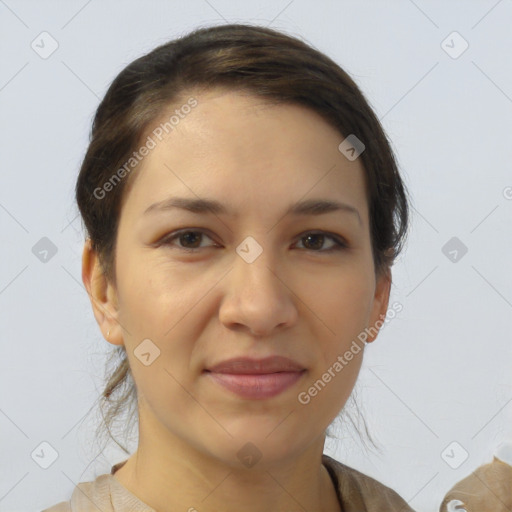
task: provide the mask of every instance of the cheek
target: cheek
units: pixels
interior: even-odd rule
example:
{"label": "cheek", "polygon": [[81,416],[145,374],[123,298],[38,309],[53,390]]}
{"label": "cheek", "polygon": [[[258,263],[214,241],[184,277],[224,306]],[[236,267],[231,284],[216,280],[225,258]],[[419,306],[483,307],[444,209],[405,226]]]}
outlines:
{"label": "cheek", "polygon": [[362,359],[362,348],[358,355],[354,355],[350,362],[343,363],[334,358],[329,365],[323,367],[302,386],[297,396],[297,406],[299,413],[301,411],[306,422],[310,418],[317,419],[321,418],[326,426],[330,424],[344,406],[352,392],[360,370]]}
{"label": "cheek", "polygon": [[201,280],[187,278],[185,272],[181,272],[167,261],[157,261],[149,252],[145,254],[139,250],[139,254],[133,255],[120,259],[117,268],[119,296],[119,313],[127,324],[131,325],[138,334],[152,335],[159,339],[163,338],[183,316],[190,312],[201,293]]}
{"label": "cheek", "polygon": [[370,315],[374,289],[374,284],[371,275],[365,268],[354,266],[344,268],[339,271],[326,272],[313,277],[309,276],[303,277],[298,295],[309,310],[308,316],[314,315],[318,320],[318,325],[324,334],[321,338],[333,340],[337,346],[349,337],[358,335],[367,325]]}
{"label": "cheek", "polygon": [[359,374],[362,362],[364,350],[364,344],[358,337],[364,330],[368,319],[367,294],[359,281],[359,284],[341,286],[335,289],[329,288],[330,298],[325,300],[318,314],[325,324],[317,322],[319,326],[315,336],[317,343],[317,362],[300,390],[302,394],[297,397],[306,422],[311,418],[316,418],[327,426],[332,422],[345,405],[353,390]]}
{"label": "cheek", "polygon": [[346,402],[352,391],[360,370],[365,344],[358,338],[368,325],[373,297],[373,282],[369,273],[365,269],[354,267],[349,271],[335,273],[318,280],[313,294],[309,296],[310,303],[306,302],[316,316],[314,338],[317,344],[317,362],[302,390],[308,403],[306,407],[311,413],[329,416],[329,420],[333,419]]}

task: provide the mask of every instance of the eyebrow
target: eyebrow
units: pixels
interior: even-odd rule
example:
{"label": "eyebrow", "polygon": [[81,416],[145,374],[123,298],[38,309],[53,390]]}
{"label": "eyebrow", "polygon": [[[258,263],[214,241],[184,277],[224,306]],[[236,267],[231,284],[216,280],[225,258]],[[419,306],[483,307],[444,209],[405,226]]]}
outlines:
{"label": "eyebrow", "polygon": [[[215,215],[225,214],[228,215],[234,215],[223,204],[216,200],[204,198],[193,198],[174,197],[152,204],[144,211],[144,215],[154,212],[168,211],[174,209],[183,209],[198,214],[211,213]],[[359,211],[355,207],[348,204],[332,200],[318,199],[311,199],[297,202],[289,206],[284,215],[320,215],[335,212],[344,212],[351,213],[357,216],[360,225],[362,221]]]}

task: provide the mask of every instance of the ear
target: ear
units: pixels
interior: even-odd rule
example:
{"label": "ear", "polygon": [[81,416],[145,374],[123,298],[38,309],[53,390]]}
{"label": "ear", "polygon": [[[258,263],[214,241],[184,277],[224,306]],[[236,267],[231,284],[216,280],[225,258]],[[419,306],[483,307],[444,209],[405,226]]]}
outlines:
{"label": "ear", "polygon": [[123,345],[123,339],[121,328],[118,322],[118,302],[117,293],[114,286],[108,282],[105,276],[97,253],[92,248],[91,240],[87,238],[84,246],[82,258],[82,280],[90,298],[95,318],[105,338],[110,343],[114,345]]}
{"label": "ear", "polygon": [[369,332],[367,340],[368,343],[372,342],[377,338],[379,330],[382,326],[387,314],[392,279],[391,270],[389,269],[377,278],[375,292],[370,319]]}

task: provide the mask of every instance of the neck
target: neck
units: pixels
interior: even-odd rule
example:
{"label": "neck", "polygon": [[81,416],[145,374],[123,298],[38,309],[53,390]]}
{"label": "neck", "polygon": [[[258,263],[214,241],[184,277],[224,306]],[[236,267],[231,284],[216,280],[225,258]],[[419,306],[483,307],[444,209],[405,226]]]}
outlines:
{"label": "neck", "polygon": [[153,509],[162,512],[181,510],[192,512],[211,512],[221,510],[225,512],[269,512],[283,512],[293,510],[314,510],[322,512],[341,510],[333,483],[321,460],[323,451],[324,437],[313,443],[299,455],[267,464],[260,463],[250,468],[235,466],[197,450],[173,436],[166,437],[166,443],[156,442],[154,436],[144,436],[141,428],[138,449],[115,474],[115,478],[128,490]]}

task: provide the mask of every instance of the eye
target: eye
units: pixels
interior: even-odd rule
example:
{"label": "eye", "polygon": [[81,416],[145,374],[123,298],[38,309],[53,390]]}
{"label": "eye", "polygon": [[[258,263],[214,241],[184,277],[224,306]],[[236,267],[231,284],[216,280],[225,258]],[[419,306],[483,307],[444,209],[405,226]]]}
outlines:
{"label": "eye", "polygon": [[198,249],[201,248],[200,243],[201,240],[204,236],[211,239],[204,231],[198,230],[184,229],[170,234],[161,239],[158,244],[160,245],[171,246],[176,245],[173,243],[177,238],[181,245],[177,247],[180,249],[182,249],[187,252],[194,252]]}
{"label": "eye", "polygon": [[[300,241],[305,240],[306,250],[310,250],[314,252],[330,252],[342,250],[348,248],[348,246],[340,237],[323,232],[310,232],[301,236]],[[326,239],[330,239],[333,243],[333,244],[330,248],[322,250],[317,250],[323,246]]]}
{"label": "eye", "polygon": [[[331,252],[347,249],[348,245],[338,236],[324,232],[312,232],[314,231],[303,234],[298,241],[303,241],[304,249],[309,251],[322,253]],[[182,249],[186,252],[195,252],[200,249],[208,246],[200,245],[204,237],[211,239],[203,230],[184,229],[169,234],[159,241],[157,245],[171,246],[176,246],[175,240],[179,241],[178,249]],[[327,239],[331,240],[331,247],[326,249],[320,250]],[[219,246],[215,244],[209,247]]]}

